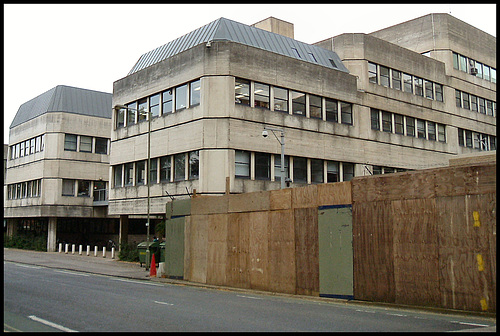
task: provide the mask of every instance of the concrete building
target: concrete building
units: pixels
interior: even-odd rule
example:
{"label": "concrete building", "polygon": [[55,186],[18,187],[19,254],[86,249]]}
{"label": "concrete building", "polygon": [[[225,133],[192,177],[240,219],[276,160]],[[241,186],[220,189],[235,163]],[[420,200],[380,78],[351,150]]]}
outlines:
{"label": "concrete building", "polygon": [[[250,26],[221,18],[143,55],[126,76],[114,83],[111,143],[109,213],[121,216],[121,230],[127,231],[127,219],[132,216],[144,217],[149,212],[158,222],[165,212],[165,205],[173,198],[181,198],[196,194],[210,195],[279,189],[281,176],[281,129],[285,136],[285,169],[292,186],[350,180],[354,176],[387,173],[448,165],[449,159],[459,154],[496,149],[496,39],[489,35],[447,14],[431,14],[370,34],[344,34],[310,45],[293,39],[293,25],[272,17]],[[273,128],[266,138],[262,136],[264,128]],[[147,178],[148,157],[150,162],[151,182]]]}
{"label": "concrete building", "polygon": [[4,189],[5,200],[4,207],[4,217],[7,221],[7,234],[12,235],[17,233],[44,235],[48,236],[47,247],[48,251],[56,251],[56,240],[82,244],[95,243],[106,239],[109,234],[117,232],[118,222],[107,215],[107,192],[108,184],[112,94],[59,85],[21,105],[10,127],[7,171]]}

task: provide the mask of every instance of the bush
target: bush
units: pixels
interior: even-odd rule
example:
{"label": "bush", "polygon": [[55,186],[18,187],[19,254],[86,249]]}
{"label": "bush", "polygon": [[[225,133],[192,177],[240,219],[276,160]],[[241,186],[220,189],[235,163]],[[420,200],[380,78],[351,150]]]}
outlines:
{"label": "bush", "polygon": [[47,244],[45,236],[36,236],[32,234],[26,234],[14,235],[13,237],[9,237],[4,233],[4,247],[10,247],[12,248],[23,249],[41,251],[46,252],[47,248]]}
{"label": "bush", "polygon": [[121,248],[119,253],[118,256],[120,260],[125,261],[138,262],[139,260],[139,255],[136,243],[133,243],[129,244],[125,244],[121,245]]}

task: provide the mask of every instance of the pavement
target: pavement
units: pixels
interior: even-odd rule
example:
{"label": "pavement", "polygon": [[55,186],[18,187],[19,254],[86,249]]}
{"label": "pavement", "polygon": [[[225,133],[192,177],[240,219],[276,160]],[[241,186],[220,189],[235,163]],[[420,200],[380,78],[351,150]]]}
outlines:
{"label": "pavement", "polygon": [[[109,250],[104,258],[101,251],[96,257],[93,252],[87,257],[85,250],[80,256],[77,250],[77,253],[41,252],[37,251],[8,248],[4,248],[4,262],[14,262],[23,264],[41,266],[49,268],[63,269],[73,271],[118,277],[140,280],[144,280],[181,285],[202,287],[206,288],[244,292],[259,293],[267,295],[273,295],[286,296],[319,301],[342,302],[347,302],[351,304],[356,304],[380,306],[416,310],[425,310],[437,313],[480,316],[488,318],[496,318],[496,313],[490,313],[468,312],[445,309],[396,305],[377,302],[370,302],[354,300],[350,301],[342,299],[327,298],[288,294],[276,293],[247,289],[204,284],[182,280],[159,277],[150,277],[149,272],[137,262],[127,262],[111,258],[111,254]],[[481,331],[496,331],[496,326],[492,328],[482,328]]]}

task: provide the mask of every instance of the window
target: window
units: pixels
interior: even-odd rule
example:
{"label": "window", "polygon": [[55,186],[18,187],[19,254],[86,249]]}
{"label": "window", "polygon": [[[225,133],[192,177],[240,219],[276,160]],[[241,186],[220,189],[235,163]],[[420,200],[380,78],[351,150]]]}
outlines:
{"label": "window", "polygon": [[412,85],[413,80],[412,76],[408,74],[404,73],[403,73],[404,91],[405,92],[413,93],[413,83]]}
{"label": "window", "polygon": [[122,173],[123,165],[116,165],[118,166],[114,166],[114,187],[122,187]]}
{"label": "window", "polygon": [[462,100],[463,108],[466,109],[470,109],[469,94],[464,92],[462,92]]}
{"label": "window", "polygon": [[[281,181],[281,155],[274,155],[274,171],[275,181]],[[285,178],[290,176],[289,175],[289,157],[285,155],[284,166],[285,174]]]}
{"label": "window", "polygon": [[435,99],[442,102],[444,101],[443,98],[443,86],[440,84],[435,83],[434,85],[435,87]]}
{"label": "window", "polygon": [[385,132],[392,132],[392,114],[388,112],[382,111],[382,130]]}
{"label": "window", "polygon": [[470,95],[470,99],[471,109],[473,111],[478,112],[478,108],[477,97],[473,95]]}
{"label": "window", "polygon": [[127,163],[125,164],[124,165],[124,185],[127,186],[132,186],[133,184],[133,163]]}
{"label": "window", "polygon": [[380,85],[387,87],[391,86],[390,85],[389,68],[388,68],[384,66],[379,66],[380,70]]}
{"label": "window", "polygon": [[339,182],[339,163],[334,161],[327,161],[327,183],[334,182]]}
{"label": "window", "polygon": [[372,174],[375,175],[379,175],[383,174],[383,167],[379,166],[373,166],[372,169]]}
{"label": "window", "polygon": [[491,82],[496,83],[496,69],[492,68],[490,69],[491,81]]}
{"label": "window", "polygon": [[136,183],[135,181],[136,186],[145,184],[146,166],[146,160],[144,160],[136,162],[136,170],[135,168],[136,177],[135,175]]}
{"label": "window", "polygon": [[445,125],[441,124],[437,124],[438,126],[438,141],[442,142],[446,142],[446,138]]}
{"label": "window", "polygon": [[398,134],[404,134],[404,126],[403,121],[404,117],[403,116],[398,114],[394,114],[394,119],[395,133]]}
{"label": "window", "polygon": [[79,151],[82,152],[92,152],[92,137],[86,136],[80,136],[80,146]]}
{"label": "window", "polygon": [[30,140],[26,140],[25,143],[25,156],[28,156],[30,153]]}
{"label": "window", "polygon": [[199,151],[193,151],[189,153],[189,179],[198,179],[199,177]]}
{"label": "window", "polygon": [[102,181],[94,181],[93,184],[93,200],[94,202],[101,201],[105,201],[106,199],[106,182]]}
{"label": "window", "polygon": [[185,153],[180,153],[182,154],[178,154],[174,155],[174,181],[180,181],[185,180],[185,157],[186,157]]}
{"label": "window", "polygon": [[401,84],[401,72],[396,70],[391,70],[392,72],[392,87],[397,90],[401,90],[402,89]]}
{"label": "window", "polygon": [[430,99],[434,99],[434,93],[433,86],[433,82],[425,80],[424,81],[425,97]]}
{"label": "window", "polygon": [[492,116],[493,116],[493,102],[489,100],[486,100],[486,114]]}
{"label": "window", "polygon": [[368,65],[368,72],[369,82],[372,83],[376,84],[378,83],[377,78],[377,65],[373,63],[369,62]]}
{"label": "window", "polygon": [[271,158],[270,154],[266,153],[255,153],[255,179],[262,180],[269,180],[271,175],[270,170],[270,158]]}
{"label": "window", "polygon": [[71,179],[63,179],[62,182],[62,196],[75,196],[75,180]]}
{"label": "window", "polygon": [[149,109],[152,118],[158,117],[160,112],[160,94],[154,94],[156,95],[152,95],[149,99]]}
{"label": "window", "polygon": [[150,172],[149,174],[150,184],[154,184],[158,183],[158,160],[157,158],[153,158],[151,159],[150,160]]}
{"label": "window", "polygon": [[435,141],[436,139],[436,124],[433,122],[428,121],[427,124],[428,136],[428,140],[431,140]]}
{"label": "window", "polygon": [[121,108],[117,110],[116,115],[116,128],[120,128],[125,126],[125,118],[126,110]]}
{"label": "window", "polygon": [[127,105],[127,125],[128,126],[132,125],[136,123],[137,105],[137,103],[135,102]]}
{"label": "window", "polygon": [[467,72],[467,58],[465,56],[461,55],[459,55],[459,70],[466,72]]}
{"label": "window", "polygon": [[306,97],[305,93],[298,92],[294,91],[291,91],[292,101],[292,110],[293,114],[305,116],[306,115],[305,110],[306,112]]}
{"label": "window", "polygon": [[371,129],[376,130],[380,130],[380,115],[379,110],[371,108]]}
{"label": "window", "polygon": [[171,180],[171,157],[169,156],[165,156],[160,158],[160,181],[164,183],[166,182],[170,182]]}
{"label": "window", "polygon": [[415,95],[422,96],[423,96],[423,80],[421,78],[415,77],[414,76],[415,90]]}
{"label": "window", "polygon": [[352,104],[344,102],[342,102],[340,103],[341,111],[341,123],[343,124],[347,124],[352,125]]}
{"label": "window", "polygon": [[422,138],[425,139],[426,137],[426,124],[425,120],[417,119],[417,134],[418,138]]}
{"label": "window", "polygon": [[235,153],[235,177],[240,178],[250,178],[250,153],[245,151],[236,150]]}
{"label": "window", "polygon": [[295,157],[293,159],[293,182],[296,183],[307,183],[307,158]]}
{"label": "window", "polygon": [[458,129],[458,141],[460,146],[465,146],[464,139],[464,130],[462,129]]}
{"label": "window", "polygon": [[34,154],[35,152],[35,138],[31,138],[33,139],[30,139],[30,154]]}
{"label": "window", "polygon": [[465,133],[465,143],[466,147],[472,148],[473,144],[472,146],[472,132],[466,130]]}
{"label": "window", "polygon": [[288,112],[288,90],[281,88],[275,87],[274,90],[274,103],[273,101],[274,109],[275,111]]}
{"label": "window", "polygon": [[489,81],[490,79],[490,67],[486,65],[483,65],[483,77],[484,79]]}
{"label": "window", "polygon": [[478,97],[479,112],[483,114],[486,114],[485,104],[485,100],[484,98]]}
{"label": "window", "polygon": [[82,180],[78,180],[78,189],[77,196],[80,197],[90,197],[90,181]]}
{"label": "window", "polygon": [[338,122],[338,102],[339,101],[327,98],[325,99],[326,119],[327,121]]}
{"label": "window", "polygon": [[495,150],[497,149],[496,142],[496,137],[492,136],[489,136],[490,144],[490,150]]}
{"label": "window", "polygon": [[453,68],[458,70],[459,68],[459,63],[458,54],[454,52],[453,51],[452,57],[453,55]]}
{"label": "window", "polygon": [[309,106],[310,118],[322,119],[322,98],[319,96],[313,95],[309,95]]}
{"label": "window", "polygon": [[476,65],[477,72],[476,76],[480,78],[483,78],[483,65],[481,63],[477,62],[476,63],[475,67]]}
{"label": "window", "polygon": [[316,159],[312,159],[310,160],[311,168],[311,183],[323,183],[324,179],[324,169],[323,160]]}
{"label": "window", "polygon": [[476,149],[480,149],[481,141],[481,134],[477,133],[475,133],[474,136],[474,148]]}
{"label": "window", "polygon": [[109,140],[105,138],[101,138],[97,137],[96,139],[95,137],[95,153],[100,154],[107,154],[108,141]]}
{"label": "window", "polygon": [[462,107],[461,92],[459,90],[455,90],[456,102],[456,106],[458,107]]}
{"label": "window", "polygon": [[147,111],[148,107],[147,98],[143,98],[138,101],[138,122],[142,122],[147,120],[148,110]]}
{"label": "window", "polygon": [[185,109],[187,106],[187,84],[185,84],[175,88],[175,110],[178,111]]}
{"label": "window", "polygon": [[354,176],[354,164],[348,163],[343,163],[342,168],[343,166],[343,181],[351,181]]}
{"label": "window", "polygon": [[235,102],[239,104],[248,105],[249,107],[250,103],[250,83],[248,80],[240,79],[236,79],[235,82]]}
{"label": "window", "polygon": [[164,91],[162,94],[162,115],[166,115],[167,114],[172,113],[173,109],[173,92],[170,88],[170,90]]}
{"label": "window", "polygon": [[201,97],[200,93],[201,87],[201,83],[200,79],[197,80],[190,83],[190,106],[196,106],[200,104]]}
{"label": "window", "polygon": [[255,82],[257,83],[254,83],[254,106],[269,109],[270,97],[270,89],[269,85],[264,84]]}
{"label": "window", "polygon": [[[67,151],[76,151],[77,149],[77,135],[71,134],[65,134],[64,150]],[[24,148],[21,148],[21,152],[23,149]],[[20,144],[23,145],[23,143]]]}

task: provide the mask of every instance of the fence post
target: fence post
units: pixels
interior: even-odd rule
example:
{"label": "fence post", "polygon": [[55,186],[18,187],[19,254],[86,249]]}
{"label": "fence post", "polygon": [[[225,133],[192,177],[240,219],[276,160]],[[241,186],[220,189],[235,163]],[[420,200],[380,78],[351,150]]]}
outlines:
{"label": "fence post", "polygon": [[89,256],[90,254],[90,245],[87,245],[87,254],[85,255]]}
{"label": "fence post", "polygon": [[75,252],[75,244],[72,244],[72,253],[74,256]]}
{"label": "fence post", "polygon": [[62,243],[59,243],[59,253],[62,253]]}
{"label": "fence post", "polygon": [[82,255],[82,245],[79,245],[79,255]]}
{"label": "fence post", "polygon": [[114,259],[115,257],[115,249],[113,246],[111,249],[111,258]]}
{"label": "fence post", "polygon": [[103,247],[103,258],[107,257],[106,256],[105,253],[106,255],[106,247]]}
{"label": "fence post", "polygon": [[96,247],[95,245],[94,252],[94,256],[97,257],[98,249],[97,245]]}
{"label": "fence post", "polygon": [[69,244],[65,244],[65,254],[69,254],[68,253]]}

